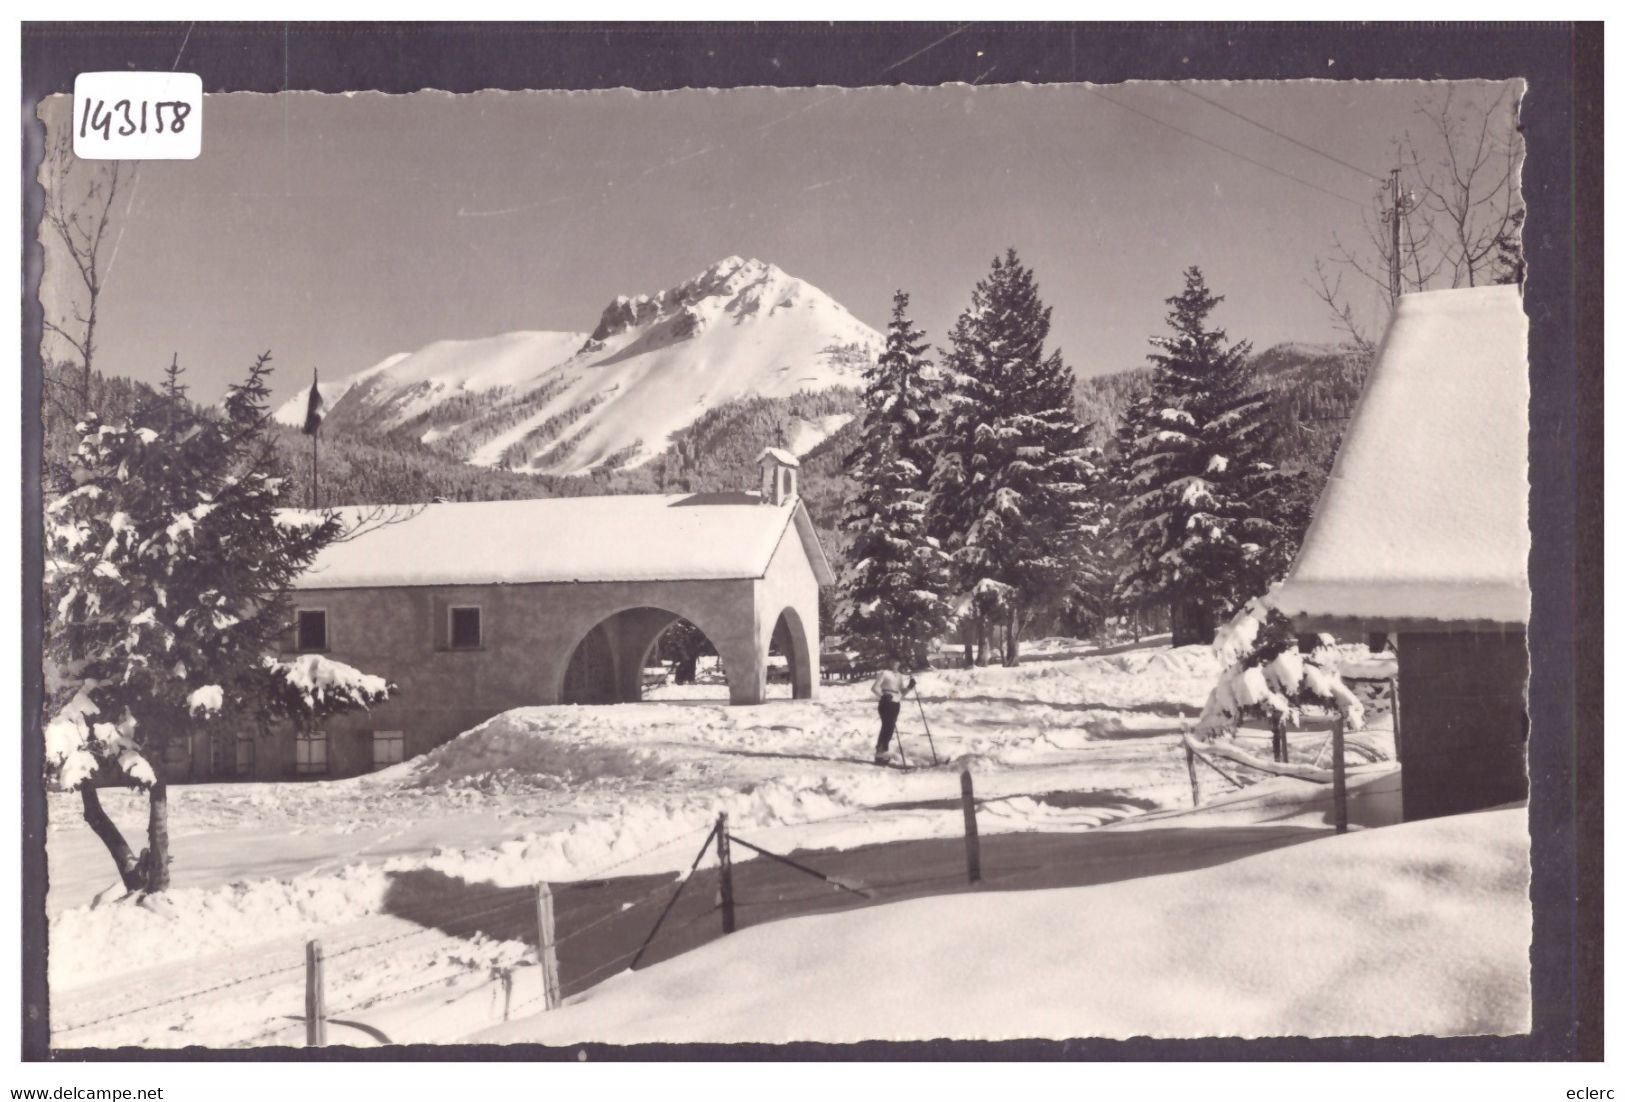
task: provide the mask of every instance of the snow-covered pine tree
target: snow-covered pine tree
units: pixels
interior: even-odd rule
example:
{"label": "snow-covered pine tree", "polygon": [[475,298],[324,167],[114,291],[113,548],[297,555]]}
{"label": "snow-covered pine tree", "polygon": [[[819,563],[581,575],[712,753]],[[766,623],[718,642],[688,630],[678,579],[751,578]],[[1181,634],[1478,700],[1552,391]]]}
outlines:
{"label": "snow-covered pine tree", "polygon": [[1051,310],[1041,301],[1034,276],[1012,249],[994,261],[989,275],[975,286],[970,306],[957,318],[946,354],[946,396],[940,427],[933,439],[936,458],[931,483],[932,531],[942,537],[955,562],[957,584],[981,624],[996,623],[1003,627],[1005,665],[1018,662],[1021,630],[1034,613],[1061,605],[1071,584],[1095,562],[1099,515],[1089,489],[1098,476],[1097,456],[1088,449],[1074,406],[1074,377],[1057,350],[1045,354]]}
{"label": "snow-covered pine tree", "polygon": [[1123,582],[1134,559],[1134,549],[1130,528],[1122,523],[1122,514],[1127,504],[1135,494],[1131,489],[1133,456],[1136,441],[1144,435],[1149,413],[1150,396],[1143,396],[1129,402],[1122,412],[1104,475],[1092,489],[1102,516],[1104,536],[1099,545],[1104,571],[1108,577],[1109,594],[1105,602],[1109,613],[1120,618],[1123,630],[1138,642],[1146,622],[1145,609],[1125,593]]}
{"label": "snow-covered pine tree", "polygon": [[1091,447],[1085,454],[1097,473],[1090,484],[1080,531],[1085,540],[1074,558],[1061,611],[1061,626],[1076,638],[1103,637],[1107,631],[1109,619],[1117,612],[1115,598],[1117,577],[1114,550],[1116,501],[1109,485],[1109,463],[1100,449]]}
{"label": "snow-covered pine tree", "polygon": [[1209,315],[1223,298],[1211,294],[1198,267],[1186,270],[1184,291],[1168,300],[1170,334],[1152,337],[1154,371],[1150,395],[1125,422],[1123,445],[1126,480],[1118,522],[1132,549],[1118,589],[1126,606],[1169,605],[1175,645],[1211,642],[1218,621],[1264,588],[1274,559],[1263,552],[1279,538],[1276,521],[1260,508],[1276,474],[1264,458],[1268,432],[1266,400],[1251,389],[1248,342],[1229,343],[1225,331],[1209,325]]}
{"label": "snow-covered pine tree", "polygon": [[697,676],[697,659],[716,654],[714,646],[702,632],[686,619],[679,619],[663,631],[657,642],[657,653],[661,660],[675,663],[675,680],[677,684],[694,684]]}
{"label": "snow-covered pine tree", "polygon": [[[168,887],[167,793],[154,765],[169,744],[228,721],[238,728],[284,719],[306,724],[338,710],[379,702],[391,691],[384,681],[314,654],[281,661],[276,643],[291,619],[286,589],[325,546],[343,534],[336,515],[279,513],[284,486],[271,461],[266,354],[228,394],[222,411],[201,410],[186,400],[178,367],[172,366],[162,393],[142,403],[130,418],[113,425],[87,414],[71,466],[72,486],[46,505],[46,765],[49,782],[80,793],[85,820],[105,844],[127,889],[151,894]],[[148,846],[138,857],[100,804],[99,786],[130,786],[147,792],[149,807]]]}
{"label": "snow-covered pine tree", "polygon": [[929,437],[934,427],[938,380],[922,337],[908,316],[909,296],[898,290],[884,352],[865,373],[864,414],[859,443],[845,463],[857,490],[839,524],[849,543],[841,585],[845,601],[838,629],[867,664],[905,663],[916,670],[925,666],[929,642],[947,629],[950,564],[937,539],[927,532],[926,494],[929,471]]}

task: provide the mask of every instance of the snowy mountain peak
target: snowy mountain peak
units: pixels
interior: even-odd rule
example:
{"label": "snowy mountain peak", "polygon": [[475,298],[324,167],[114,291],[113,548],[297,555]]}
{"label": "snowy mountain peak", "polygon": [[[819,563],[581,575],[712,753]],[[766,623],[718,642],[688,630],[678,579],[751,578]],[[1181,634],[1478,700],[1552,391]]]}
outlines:
{"label": "snowy mountain peak", "polygon": [[[685,305],[707,298],[726,300],[729,311],[738,314],[753,313],[764,303],[771,307],[796,305],[810,288],[802,281],[790,276],[771,263],[731,256],[718,262],[676,290]],[[831,304],[836,305],[819,291],[819,296]]]}
{"label": "snowy mountain peak", "polygon": [[659,304],[642,294],[631,299],[624,295],[618,295],[602,312],[598,325],[590,335],[589,344],[600,344],[607,339],[635,326],[643,324],[653,319],[659,311]]}
{"label": "snowy mountain peak", "polygon": [[[509,333],[475,340],[437,342],[323,386],[331,430],[403,433],[474,464],[560,474],[641,464],[666,449],[672,434],[716,406],[744,398],[786,398],[798,392],[862,387],[862,372],[884,347],[883,337],[819,289],[765,261],[728,255],[682,283],[652,294],[616,295],[604,308],[592,333]],[[797,450],[809,450],[837,426],[796,426]],[[303,420],[303,392],[278,412],[290,424]]]}
{"label": "snowy mountain peak", "polygon": [[816,304],[835,312],[846,313],[837,302],[770,263],[731,255],[718,261],[692,278],[655,294],[619,295],[607,305],[583,352],[599,351],[608,340],[627,330],[669,321],[677,337],[693,336],[714,318],[725,314],[741,320],[803,305]]}

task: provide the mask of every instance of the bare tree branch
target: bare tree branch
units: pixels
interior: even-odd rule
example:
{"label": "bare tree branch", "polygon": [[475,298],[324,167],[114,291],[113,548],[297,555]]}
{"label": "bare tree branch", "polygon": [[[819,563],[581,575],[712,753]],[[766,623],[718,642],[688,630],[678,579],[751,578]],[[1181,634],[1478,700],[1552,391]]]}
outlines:
{"label": "bare tree branch", "polygon": [[[1497,114],[1505,99],[1504,91],[1475,121],[1453,110],[1454,93],[1451,89],[1437,107],[1419,105],[1416,111],[1430,122],[1441,143],[1439,164],[1446,182],[1441,186],[1431,175],[1421,174],[1425,205],[1443,218],[1449,227],[1448,240],[1441,242],[1441,251],[1453,272],[1452,286],[1474,286],[1482,280],[1514,211],[1521,205],[1513,189],[1516,159],[1515,141],[1499,142],[1494,135]],[[1420,168],[1420,159],[1412,148],[1412,165]],[[1503,162],[1498,175],[1492,163]]]}
{"label": "bare tree branch", "polygon": [[[1367,267],[1358,256],[1346,247],[1338,237],[1333,235],[1335,254],[1331,261],[1357,273],[1385,292],[1390,288],[1386,275],[1379,275]],[[1386,267],[1386,254],[1382,258]],[[1316,261],[1317,269],[1320,261]]]}
{"label": "bare tree branch", "polygon": [[43,324],[45,329],[58,335],[84,358],[87,354],[85,347],[72,335],[55,323],[47,320]]}
{"label": "bare tree branch", "polygon": [[1316,281],[1308,283],[1312,292],[1322,301],[1333,314],[1337,328],[1342,331],[1362,354],[1369,356],[1374,352],[1374,345],[1355,318],[1352,307],[1342,293],[1342,273],[1330,276],[1322,260],[1316,259],[1314,267]]}
{"label": "bare tree branch", "polygon": [[[406,522],[420,514],[427,506],[420,505],[380,505],[361,508],[352,516],[343,518],[344,527],[342,533],[332,542],[339,543],[352,541],[380,528]],[[337,510],[323,510],[328,515],[337,515]]]}
{"label": "bare tree branch", "polygon": [[[72,151],[70,134],[58,134],[46,159],[44,219],[77,277],[80,289],[55,311],[59,320],[46,319],[46,330],[63,339],[77,355],[82,373],[81,391],[84,401],[89,402],[96,343],[99,301],[105,277],[103,247],[127,168],[122,161],[108,161],[84,171]],[[77,194],[79,180],[89,171],[82,194]]]}
{"label": "bare tree branch", "polygon": [[1489,281],[1522,282],[1521,235],[1524,208],[1517,182],[1522,146],[1508,87],[1482,108],[1448,87],[1437,101],[1418,103],[1415,113],[1428,124],[1417,138],[1407,131],[1394,142],[1394,157],[1401,177],[1397,211],[1387,188],[1359,218],[1365,241],[1356,248],[1334,233],[1329,253],[1315,263],[1314,277],[1306,281],[1312,293],[1330,310],[1335,327],[1365,351],[1372,345],[1354,319],[1340,270],[1353,273],[1392,297],[1390,266],[1394,260],[1396,220],[1400,293],[1427,290],[1439,285],[1474,286]]}

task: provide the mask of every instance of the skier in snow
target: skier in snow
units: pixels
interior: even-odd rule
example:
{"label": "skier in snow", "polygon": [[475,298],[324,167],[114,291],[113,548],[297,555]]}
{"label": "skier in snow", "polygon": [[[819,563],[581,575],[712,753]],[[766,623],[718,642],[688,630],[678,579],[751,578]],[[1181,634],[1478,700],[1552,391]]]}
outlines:
{"label": "skier in snow", "polygon": [[876,764],[886,764],[889,759],[889,744],[894,733],[901,706],[902,696],[915,688],[915,680],[892,668],[888,668],[881,671],[870,689],[879,700],[878,708],[881,724],[874,760]]}

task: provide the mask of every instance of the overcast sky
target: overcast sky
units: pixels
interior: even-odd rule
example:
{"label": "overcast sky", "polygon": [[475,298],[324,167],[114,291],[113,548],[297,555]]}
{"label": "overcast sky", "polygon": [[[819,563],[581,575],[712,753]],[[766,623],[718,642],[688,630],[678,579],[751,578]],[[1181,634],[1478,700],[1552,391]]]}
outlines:
{"label": "overcast sky", "polygon": [[[917,322],[939,343],[995,255],[1013,245],[1035,272],[1053,315],[1052,339],[1080,376],[1139,366],[1188,265],[1198,264],[1225,299],[1218,321],[1261,348],[1283,340],[1332,341],[1337,333],[1304,282],[1336,234],[1359,240],[1361,211],[1394,161],[1394,139],[1427,131],[1416,105],[1441,89],[1414,82],[1188,84],[1198,94],[1351,165],[1341,166],[1170,85],[913,88],[484,94],[209,96],[199,160],[143,163],[116,220],[117,246],[101,305],[99,369],[154,381],[177,352],[199,399],[213,401],[261,350],[273,351],[278,400],[306,382],[314,365],[332,379],[439,339],[481,337],[515,329],[589,331],[614,295],[657,292],[732,253],[769,261],[821,288],[882,331],[895,287],[911,292]],[[1508,89],[1457,85],[1457,96],[1485,104]]]}

